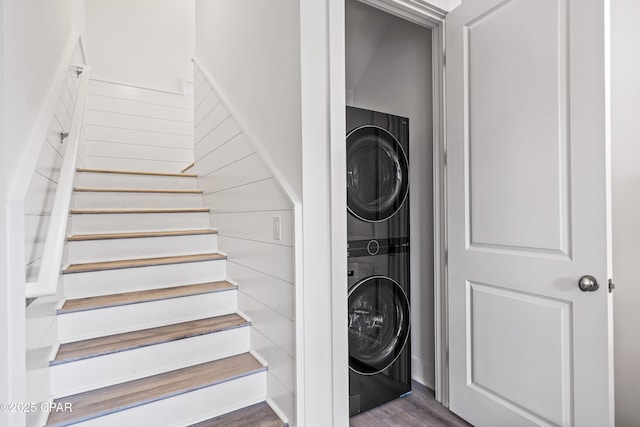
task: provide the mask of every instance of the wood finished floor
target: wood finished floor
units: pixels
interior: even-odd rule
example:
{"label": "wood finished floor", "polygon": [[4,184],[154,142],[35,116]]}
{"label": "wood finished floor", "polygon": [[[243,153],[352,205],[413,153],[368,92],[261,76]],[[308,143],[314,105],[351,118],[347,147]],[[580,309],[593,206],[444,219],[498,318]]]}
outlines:
{"label": "wood finished floor", "polygon": [[265,402],[262,402],[218,417],[195,424],[189,427],[283,427],[285,425]]}
{"label": "wood finished floor", "polygon": [[185,322],[108,336],[61,344],[55,359],[50,362],[51,366],[73,361],[154,345],[213,333],[249,325],[245,319],[236,314],[230,314],[216,317]]}
{"label": "wood finished floor", "polygon": [[412,385],[413,391],[408,397],[400,398],[350,418],[350,427],[472,427],[471,425],[451,412],[435,400],[433,392],[424,386],[414,381]]}
{"label": "wood finished floor", "polygon": [[163,237],[184,236],[193,235],[214,234],[218,234],[217,230],[213,229],[201,229],[199,230],[181,230],[167,231],[145,232],[114,233],[94,234],[74,235],[69,237],[67,241],[79,241],[102,240],[111,240],[118,239],[139,238]]}
{"label": "wood finished floor", "polygon": [[238,355],[177,370],[107,387],[53,400],[55,404],[71,403],[73,412],[52,412],[46,426],[59,426],[71,424],[97,417],[201,388],[265,370],[264,366],[248,353]]}
{"label": "wood finished floor", "polygon": [[226,256],[216,253],[204,254],[178,256],[125,260],[75,264],[70,265],[63,273],[68,274],[108,270],[166,265],[219,260],[226,259]]}
{"label": "wood finished floor", "polygon": [[73,299],[67,300],[64,304],[62,308],[58,310],[58,314],[62,314],[117,306],[148,302],[172,298],[176,298],[195,295],[236,289],[236,286],[226,281],[218,281],[205,283],[139,291]]}

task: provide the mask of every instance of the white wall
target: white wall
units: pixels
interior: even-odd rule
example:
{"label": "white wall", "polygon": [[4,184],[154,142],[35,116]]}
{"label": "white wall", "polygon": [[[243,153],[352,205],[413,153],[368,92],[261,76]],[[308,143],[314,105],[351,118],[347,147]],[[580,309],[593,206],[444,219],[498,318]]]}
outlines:
{"label": "white wall", "polygon": [[274,0],[270,1],[248,0],[196,0],[196,57],[211,73],[227,97],[233,101],[238,111],[264,146],[297,196],[301,197],[300,59],[299,2],[294,0]]}
{"label": "white wall", "polygon": [[[219,250],[227,254],[227,276],[238,284],[238,310],[251,317],[251,348],[268,362],[267,385],[267,398],[285,414],[291,426],[296,426],[295,407],[295,337],[294,220],[293,206],[250,140],[213,87],[205,78],[198,68],[195,77],[195,164],[193,171],[198,174],[198,185],[204,192],[205,205],[211,208],[211,224],[218,229]],[[282,239],[277,240],[273,236],[273,220],[276,216],[281,218]]]}
{"label": "white wall", "polygon": [[[54,2],[41,0],[5,0],[3,27],[6,42],[4,48],[5,68],[5,105],[12,106],[5,111],[6,117],[7,155],[9,159],[20,159],[32,134],[49,93],[58,88],[53,88],[55,73],[59,68],[65,48],[69,45],[72,35],[84,29],[83,0],[63,0]],[[13,177],[18,165],[18,161],[12,160],[4,171],[8,177]]]}
{"label": "white wall", "polygon": [[640,110],[640,59],[637,53],[637,42],[640,38],[640,28],[637,24],[637,18],[640,14],[640,3],[636,0],[614,0],[612,14],[612,129],[613,237],[614,280],[617,286],[614,292],[614,318],[616,427],[632,427],[640,425],[640,339],[638,333],[640,294],[640,179],[640,144],[640,122],[637,115]]}
{"label": "white wall", "polygon": [[[25,351],[24,266],[24,235],[22,231],[24,220],[21,200],[13,200],[8,206],[9,187],[19,174],[21,180],[28,182],[33,170],[19,170],[21,160],[32,147],[37,154],[45,136],[44,131],[51,117],[46,111],[47,99],[57,97],[61,86],[55,81],[57,72],[63,64],[65,52],[77,31],[82,32],[84,27],[83,0],[64,0],[53,2],[38,0],[3,0],[2,5],[2,57],[1,61],[2,91],[0,113],[2,113],[0,143],[2,166],[0,182],[0,200],[3,206],[0,221],[4,225],[0,235],[2,246],[0,250],[2,278],[0,282],[3,306],[0,310],[3,314],[1,338],[4,344],[0,370],[0,393],[3,401],[26,401]],[[0,414],[0,425],[21,426],[25,421],[24,414]],[[44,134],[38,134],[40,128]]]}
{"label": "white wall", "polygon": [[95,78],[144,87],[176,92],[182,92],[182,81],[192,81],[192,69],[190,61],[194,55],[194,0],[86,0],[86,15],[88,63],[93,67],[92,76]]}
{"label": "white wall", "polygon": [[87,99],[86,126],[86,166],[92,168],[177,173],[193,162],[193,96],[139,88],[97,80],[91,80],[89,86],[89,95]]}
{"label": "white wall", "polygon": [[353,90],[353,106],[409,117],[410,135],[410,160],[411,296],[412,318],[412,374],[415,379],[433,389],[434,379],[433,244],[432,116],[431,61],[431,34],[429,30],[355,1],[348,1],[346,11],[346,44],[347,90]]}
{"label": "white wall", "polygon": [[[0,178],[0,201],[2,205],[0,212],[0,256],[0,301],[3,301],[0,310],[0,342],[9,343],[11,338],[11,317],[9,308],[12,300],[9,288],[10,278],[8,272],[8,261],[7,256],[9,252],[7,230],[7,213],[6,206],[7,194],[6,173],[1,173]],[[0,356],[0,401],[4,402],[11,401],[12,397],[11,390],[11,360],[9,351],[1,351]],[[8,164],[6,145],[4,103],[0,103],[0,169],[6,172]],[[0,55],[0,100],[4,100],[4,84],[5,66],[4,55]],[[9,413],[0,413],[0,424],[9,426]],[[4,52],[4,32],[0,30],[0,51]],[[0,1],[0,22],[3,22],[4,8],[4,1]]]}

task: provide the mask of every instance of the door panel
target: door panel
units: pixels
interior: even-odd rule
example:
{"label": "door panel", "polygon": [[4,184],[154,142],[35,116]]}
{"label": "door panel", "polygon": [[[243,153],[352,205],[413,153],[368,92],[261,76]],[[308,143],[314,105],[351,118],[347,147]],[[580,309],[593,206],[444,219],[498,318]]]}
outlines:
{"label": "door panel", "polygon": [[[448,259],[449,309],[450,409],[477,426],[604,426],[613,424],[610,327],[611,297],[605,286],[610,275],[608,177],[608,147],[605,32],[606,0],[467,0],[446,18]],[[602,287],[596,292],[581,292],[577,286],[580,276],[594,274]]]}
{"label": "door panel", "polygon": [[[463,39],[465,126],[465,144],[468,160],[465,170],[469,189],[469,220],[470,246],[479,248],[514,250],[537,253],[542,252],[568,255],[567,240],[568,234],[567,211],[569,206],[567,183],[568,163],[567,103],[568,85],[566,61],[566,35],[567,29],[566,0],[560,1],[559,7],[554,7],[555,0],[528,1],[520,0],[500,4],[469,23],[464,28]],[[535,50],[521,49],[530,40],[536,40]],[[548,26],[549,21],[557,22],[557,26]]]}
{"label": "door panel", "polygon": [[565,425],[570,421],[571,405],[571,356],[570,335],[571,305],[566,301],[544,298],[507,288],[471,282],[466,282],[469,305],[467,332],[470,347],[467,365],[469,385],[471,389],[525,417],[543,420],[550,425]]}

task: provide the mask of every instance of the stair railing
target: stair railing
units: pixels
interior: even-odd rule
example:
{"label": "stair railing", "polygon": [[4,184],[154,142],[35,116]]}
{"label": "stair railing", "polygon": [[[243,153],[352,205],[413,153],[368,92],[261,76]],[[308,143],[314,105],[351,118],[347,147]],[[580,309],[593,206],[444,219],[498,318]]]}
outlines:
{"label": "stair railing", "polygon": [[82,71],[79,88],[68,134],[64,140],[66,144],[64,156],[55,196],[41,264],[36,282],[26,282],[25,298],[34,298],[56,294],[67,231],[67,222],[69,215],[73,186],[75,175],[78,149],[84,117],[88,86],[91,70],[90,66],[84,65],[79,67]]}

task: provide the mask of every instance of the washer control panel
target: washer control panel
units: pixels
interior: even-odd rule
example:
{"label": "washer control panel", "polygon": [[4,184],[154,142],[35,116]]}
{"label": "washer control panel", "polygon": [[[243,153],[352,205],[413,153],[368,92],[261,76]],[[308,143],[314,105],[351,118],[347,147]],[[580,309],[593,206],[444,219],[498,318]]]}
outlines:
{"label": "washer control panel", "polygon": [[372,256],[408,252],[409,248],[409,237],[403,238],[392,238],[349,241],[347,251],[350,258],[355,257]]}

